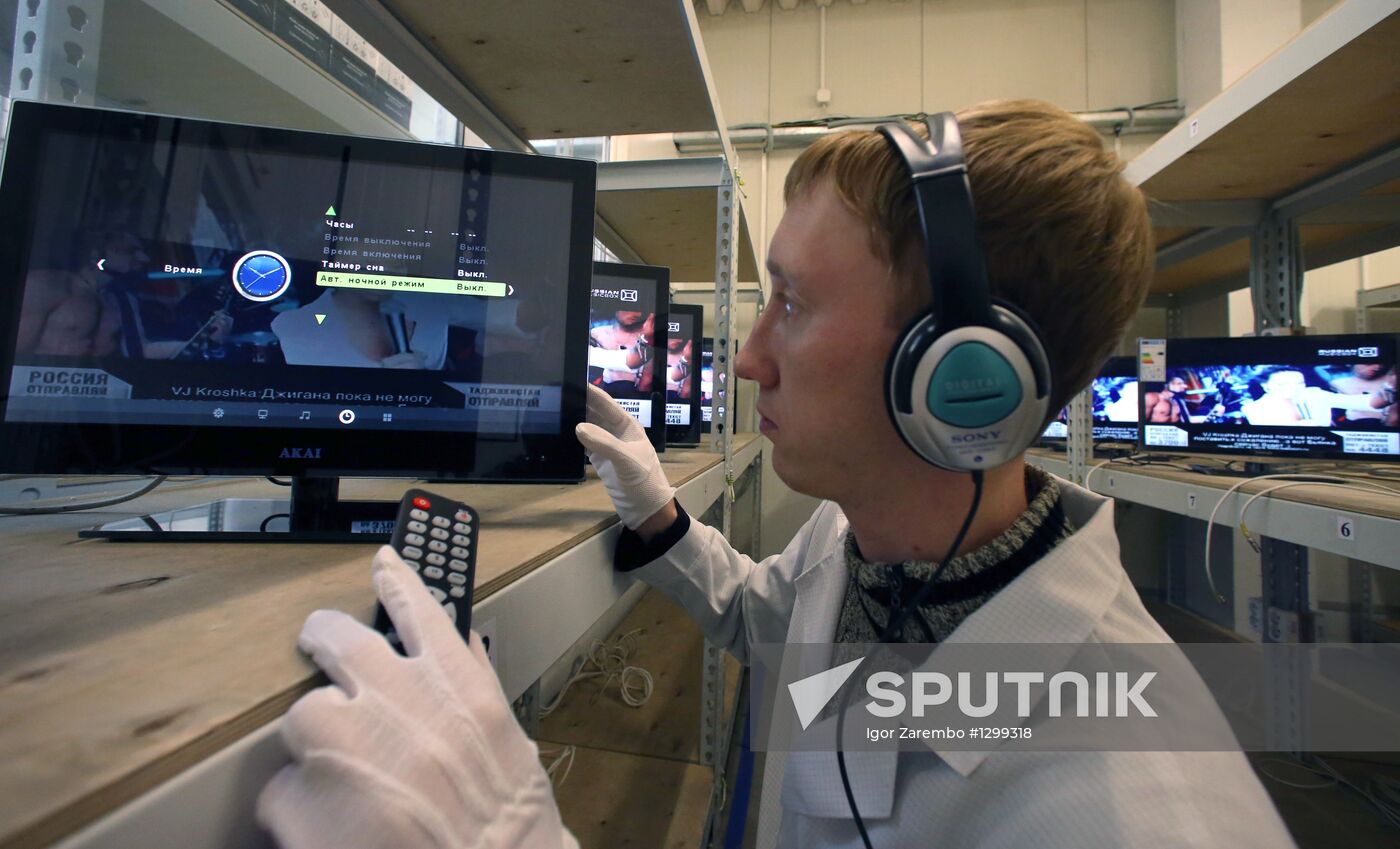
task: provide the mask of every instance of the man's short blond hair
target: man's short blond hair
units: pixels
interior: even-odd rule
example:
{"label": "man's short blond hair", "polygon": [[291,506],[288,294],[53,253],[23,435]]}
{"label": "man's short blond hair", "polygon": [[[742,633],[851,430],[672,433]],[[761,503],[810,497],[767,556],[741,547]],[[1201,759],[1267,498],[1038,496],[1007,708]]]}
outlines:
{"label": "man's short blond hair", "polygon": [[[1114,349],[1146,295],[1154,264],[1153,236],[1143,194],[1122,177],[1123,161],[1105,148],[1097,131],[1058,107],[1036,100],[986,102],[957,113],[977,217],[977,229],[993,296],[1019,307],[1038,325],[1045,343],[1053,372],[1052,411],[1057,411],[1089,383]],[[880,133],[864,130],[825,135],[798,156],[785,181],[784,196],[788,203],[819,183],[830,184],[844,205],[867,226],[872,253],[888,262],[900,294],[895,322],[901,327],[930,301],[918,216],[905,166]],[[921,137],[927,134],[921,122],[915,126]]]}

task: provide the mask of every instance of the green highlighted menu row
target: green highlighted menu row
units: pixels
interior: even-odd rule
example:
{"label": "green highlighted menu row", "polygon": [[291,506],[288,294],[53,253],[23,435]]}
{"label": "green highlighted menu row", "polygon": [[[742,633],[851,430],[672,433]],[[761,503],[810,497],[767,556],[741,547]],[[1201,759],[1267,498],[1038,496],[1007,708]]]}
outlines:
{"label": "green highlighted menu row", "polygon": [[507,296],[509,287],[503,283],[473,279],[456,280],[355,272],[317,271],[316,282],[318,286],[393,291],[502,297]]}

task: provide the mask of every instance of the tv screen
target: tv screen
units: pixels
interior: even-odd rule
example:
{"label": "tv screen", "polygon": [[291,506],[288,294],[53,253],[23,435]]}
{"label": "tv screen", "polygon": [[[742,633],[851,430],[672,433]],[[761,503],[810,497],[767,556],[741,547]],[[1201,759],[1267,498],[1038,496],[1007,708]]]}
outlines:
{"label": "tv screen", "polygon": [[672,305],[667,326],[667,369],[666,378],[667,404],[666,413],[668,442],[679,445],[699,445],[701,430],[699,353],[701,349],[701,333],[703,322],[703,311],[701,307],[688,305]]}
{"label": "tv screen", "polygon": [[[654,448],[664,452],[666,437],[665,406],[665,347],[656,340],[665,338],[664,330],[669,314],[669,268],[662,267],[600,262],[594,262],[591,291],[588,348],[588,381],[603,389],[645,428]],[[658,324],[663,333],[657,335]]]}
{"label": "tv screen", "polygon": [[487,480],[579,480],[584,456],[572,432],[584,413],[585,340],[596,167],[591,162],[437,145],[329,135],[28,102],[14,103],[0,189],[0,318],[0,370],[9,377],[0,404],[0,465],[16,473],[74,473],[174,471],[325,476],[360,474]]}
{"label": "tv screen", "polygon": [[1166,339],[1164,359],[1150,340],[1143,340],[1140,370],[1140,444],[1146,449],[1333,459],[1394,460],[1400,456],[1400,428],[1395,400],[1397,352],[1399,337],[1390,335]]}
{"label": "tv screen", "polygon": [[[1136,361],[1134,357],[1113,357],[1107,361],[1091,384],[1092,400],[1092,440],[1096,443],[1114,442],[1133,443],[1137,438],[1137,382]],[[1048,442],[1062,442],[1068,438],[1068,409],[1063,409],[1042,433],[1042,439]]]}

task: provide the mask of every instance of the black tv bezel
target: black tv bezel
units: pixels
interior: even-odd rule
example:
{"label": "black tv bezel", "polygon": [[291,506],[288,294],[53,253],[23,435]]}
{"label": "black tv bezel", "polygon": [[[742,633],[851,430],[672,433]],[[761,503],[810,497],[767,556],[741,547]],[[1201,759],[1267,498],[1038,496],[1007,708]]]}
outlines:
{"label": "black tv bezel", "polygon": [[690,426],[667,425],[667,444],[679,447],[694,447],[699,445],[701,441],[699,385],[700,381],[699,354],[703,332],[704,307],[696,305],[672,304],[671,314],[687,314],[693,317],[692,350],[696,352],[696,362],[692,364],[689,377],[692,386],[691,397],[691,422]]}
{"label": "black tv bezel", "polygon": [[[1095,375],[1094,380],[1106,377],[1118,377],[1137,374],[1137,357],[1126,355],[1109,357]],[[1047,436],[1042,427],[1042,432],[1037,438],[1037,444],[1048,446],[1060,446],[1067,445],[1068,437]],[[1091,441],[1094,446],[1125,446],[1134,444],[1133,440],[1105,439],[1101,440],[1093,436],[1091,431]],[[1111,369],[1119,373],[1107,374]]]}
{"label": "black tv bezel", "polygon": [[[656,287],[655,304],[655,325],[664,328],[670,311],[669,267],[594,260],[593,265],[593,275],[604,274],[610,276],[650,282]],[[659,393],[653,393],[652,404],[652,425],[643,427],[654,450],[664,452],[667,439],[667,426],[665,422],[665,356],[654,356],[652,360],[653,376],[653,386],[663,387]]]}
{"label": "black tv bezel", "polygon": [[[1280,452],[1261,449],[1233,448],[1212,449],[1207,447],[1189,446],[1183,448],[1146,444],[1146,397],[1148,392],[1141,373],[1142,367],[1139,361],[1139,411],[1138,436],[1135,448],[1138,452],[1192,456],[1244,456],[1293,461],[1381,464],[1400,463],[1400,456],[1380,454],[1346,454],[1338,451]],[[1245,344],[1281,347],[1300,344],[1346,347],[1354,347],[1369,339],[1387,339],[1392,347],[1392,356],[1400,361],[1400,333],[1376,333],[1287,336],[1213,337],[1183,337],[1166,339],[1167,353],[1165,367],[1168,372],[1177,367],[1189,368],[1193,365],[1174,366],[1169,348],[1173,342],[1210,345],[1221,344],[1232,345]],[[1245,356],[1233,364],[1249,362],[1267,363],[1268,356]],[[1281,359],[1280,364],[1294,364]]]}
{"label": "black tv bezel", "polygon": [[[587,286],[564,285],[565,320],[560,323],[564,354],[560,425],[558,434],[528,434],[505,441],[464,431],[317,429],[262,427],[7,422],[8,388],[0,388],[0,470],[24,474],[220,474],[235,475],[413,477],[483,482],[578,482],[584,478],[584,452],[573,431],[585,414]],[[488,157],[493,173],[563,180],[573,183],[568,277],[574,281],[590,279],[597,168],[596,162],[438,144],[263,127],[134,112],[17,100],[13,105],[0,178],[0,280],[10,284],[0,286],[0,369],[8,376],[13,365],[20,306],[33,228],[28,215],[37,191],[35,175],[43,137],[50,131],[97,135],[141,126],[163,138],[188,125],[217,126],[233,147],[253,147],[302,156],[353,156],[357,160],[449,169]]]}

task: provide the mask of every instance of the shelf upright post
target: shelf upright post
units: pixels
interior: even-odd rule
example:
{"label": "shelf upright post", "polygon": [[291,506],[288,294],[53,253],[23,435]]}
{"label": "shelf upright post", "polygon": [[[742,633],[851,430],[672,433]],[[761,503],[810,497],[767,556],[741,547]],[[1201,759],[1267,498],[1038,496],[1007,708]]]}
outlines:
{"label": "shelf upright post", "polygon": [[1092,388],[1087,388],[1072,398],[1069,408],[1067,448],[1070,479],[1074,484],[1083,484],[1087,473],[1086,465],[1092,460],[1093,453],[1092,428]]}
{"label": "shelf upright post", "polygon": [[105,0],[29,0],[17,4],[13,61],[9,94],[12,99],[91,105],[95,104],[95,91]]}
{"label": "shelf upright post", "polygon": [[1251,237],[1251,258],[1249,278],[1255,318],[1255,332],[1259,335],[1287,335],[1302,327],[1299,305],[1302,292],[1304,269],[1301,244],[1296,221],[1271,212],[1258,223]]}
{"label": "shelf upright post", "polygon": [[[715,302],[712,373],[712,450],[722,454],[727,491],[722,495],[722,533],[727,539],[732,537],[734,471],[731,426],[732,416],[729,387],[732,355],[734,288],[737,271],[738,217],[732,163],[726,158],[716,196],[715,263]],[[701,763],[715,768],[717,777],[721,772],[728,740],[724,711],[725,667],[723,649],[707,640],[704,648],[702,700]]]}

